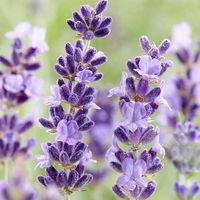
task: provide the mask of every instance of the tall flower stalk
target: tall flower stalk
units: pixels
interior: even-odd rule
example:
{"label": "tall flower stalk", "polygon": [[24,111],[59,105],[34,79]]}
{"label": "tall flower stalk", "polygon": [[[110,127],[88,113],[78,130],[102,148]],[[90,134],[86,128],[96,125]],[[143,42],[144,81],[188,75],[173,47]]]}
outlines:
{"label": "tall flower stalk", "polygon": [[102,13],[105,11],[107,5],[107,1],[101,0],[94,9],[87,5],[82,5],[80,12],[73,12],[73,19],[68,19],[67,22],[70,28],[78,34],[78,38],[74,45],[67,43],[65,46],[65,56],[58,57],[57,62],[54,67],[55,71],[61,77],[57,80],[57,84],[51,87],[52,96],[46,99],[46,103],[49,105],[50,119],[42,118],[39,120],[42,126],[48,129],[48,132],[55,135],[55,141],[42,143],[42,148],[44,155],[37,157],[39,167],[45,168],[46,174],[45,176],[39,176],[38,179],[40,183],[47,187],[51,186],[52,184],[59,188],[67,200],[74,191],[81,191],[81,189],[92,181],[92,175],[85,172],[85,167],[88,161],[91,161],[92,154],[88,146],[83,140],[84,132],[88,131],[95,123],[89,118],[88,114],[89,108],[100,108],[93,102],[97,92],[93,87],[89,86],[91,82],[100,80],[102,77],[102,73],[98,72],[98,67],[106,62],[107,58],[102,52],[98,52],[95,48],[90,46],[91,41],[95,38],[100,38],[108,35],[110,31],[109,26],[111,23],[111,17],[103,17]]}
{"label": "tall flower stalk", "polygon": [[192,41],[191,36],[192,32],[190,27],[186,22],[174,26],[173,30],[171,51],[175,54],[177,59],[181,64],[183,66],[177,75],[173,76],[166,86],[164,95],[173,111],[162,110],[160,118],[162,123],[167,124],[171,129],[172,136],[169,139],[167,145],[166,143],[167,156],[170,160],[175,168],[177,174],[174,189],[179,199],[184,200],[192,200],[199,194],[200,188],[199,180],[196,180],[196,175],[200,172],[199,163],[199,152],[200,136],[199,127],[196,122],[200,105],[200,92],[200,69],[198,68],[200,57],[200,49],[198,43],[198,49],[194,54],[192,51]]}
{"label": "tall flower stalk", "polygon": [[144,55],[135,57],[134,59],[128,60],[127,65],[128,69],[131,74],[131,77],[125,72],[123,72],[121,82],[119,87],[110,90],[110,96],[115,95],[119,96],[119,107],[122,114],[123,118],[118,127],[115,129],[113,137],[113,144],[107,152],[106,158],[108,163],[113,169],[121,174],[113,188],[114,193],[119,197],[123,199],[131,199],[142,200],[147,199],[156,191],[156,183],[153,181],[152,176],[163,168],[163,165],[157,155],[159,151],[164,154],[164,150],[159,143],[159,129],[153,125],[151,117],[161,104],[167,105],[167,103],[162,96],[162,81],[160,78],[167,69],[172,66],[172,62],[164,58],[164,57],[171,43],[166,39],[157,47],[151,43],[145,35],[140,38],[140,45],[144,51]]}
{"label": "tall flower stalk", "polygon": [[[0,122],[0,160],[2,165],[4,165],[4,180],[7,182],[9,178],[8,176],[9,168],[13,163],[18,156],[22,156],[26,159],[29,155],[29,150],[34,144],[33,138],[30,138],[27,142],[25,146],[22,144],[23,136],[29,129],[33,126],[34,120],[32,116],[28,116],[22,119],[20,119],[19,113],[22,106],[28,101],[33,98],[40,96],[39,88],[41,87],[41,80],[40,80],[34,76],[34,72],[40,68],[40,64],[37,60],[37,55],[47,50],[48,47],[44,41],[45,35],[45,31],[43,28],[31,26],[28,22],[23,22],[18,25],[14,30],[5,34],[6,37],[12,40],[11,50],[11,54],[8,58],[0,54],[0,66],[2,66],[0,73],[0,107],[1,111]],[[29,38],[29,42],[28,47],[24,47],[22,39],[25,35]]]}

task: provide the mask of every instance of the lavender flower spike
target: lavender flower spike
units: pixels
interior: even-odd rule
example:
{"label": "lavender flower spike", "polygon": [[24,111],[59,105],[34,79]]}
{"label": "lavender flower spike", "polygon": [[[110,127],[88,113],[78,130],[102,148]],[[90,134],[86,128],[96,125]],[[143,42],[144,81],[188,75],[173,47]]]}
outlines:
{"label": "lavender flower spike", "polygon": [[58,188],[62,195],[64,194],[68,196],[77,191],[81,191],[83,187],[90,183],[93,179],[92,173],[86,171],[87,163],[90,161],[95,162],[92,158],[92,153],[89,146],[83,140],[83,133],[94,127],[95,122],[91,120],[88,113],[91,108],[99,108],[94,102],[98,92],[89,83],[100,80],[103,76],[102,73],[98,72],[99,67],[107,61],[107,57],[102,52],[98,52],[95,48],[90,46],[90,41],[96,37],[105,37],[110,31],[109,26],[111,23],[111,17],[103,17],[102,12],[106,9],[107,1],[101,0],[94,9],[86,5],[82,6],[80,13],[76,12],[73,13],[73,19],[68,19],[67,22],[71,29],[77,32],[80,37],[76,41],[74,45],[67,43],[65,45],[65,55],[59,56],[54,67],[55,72],[60,76],[57,82],[51,89],[52,91],[52,95],[46,99],[46,103],[49,107],[49,118],[43,118],[39,119],[40,124],[47,129],[48,133],[55,135],[55,141],[42,143],[42,148],[44,155],[40,155],[35,158],[38,160],[37,166],[45,169],[46,174],[42,176],[38,176],[38,181],[43,185],[48,188],[52,186]]}
{"label": "lavender flower spike", "polygon": [[[34,138],[30,138],[26,141],[22,143],[23,136],[34,124],[34,117],[28,116],[21,120],[19,114],[20,110],[20,106],[32,99],[40,97],[41,93],[39,89],[42,85],[42,81],[34,76],[34,71],[38,70],[41,66],[39,61],[37,59],[38,54],[47,50],[47,45],[45,42],[45,29],[41,28],[35,27],[26,22],[22,22],[12,31],[5,34],[6,37],[12,40],[12,52],[8,59],[6,56],[0,55],[0,64],[4,67],[1,72],[0,81],[1,82],[0,89],[0,108],[1,112],[0,121],[0,130],[1,134],[0,139],[0,161],[4,166],[5,170],[4,177],[6,183],[2,183],[1,189],[6,193],[8,193],[8,197],[2,196],[1,199],[11,199],[9,192],[10,188],[8,183],[9,179],[8,168],[19,157],[26,159],[30,157],[30,153],[29,151],[35,144]],[[24,48],[23,41],[23,37],[28,36],[29,46]],[[19,182],[19,187],[23,187],[23,183]],[[34,199],[34,196],[30,196],[30,199]],[[43,34],[41,36],[40,34],[42,30]]]}
{"label": "lavender flower spike", "polygon": [[[166,102],[162,96],[163,87],[160,86],[162,82],[160,79],[161,75],[172,65],[171,61],[163,62],[163,57],[169,48],[170,44],[169,40],[165,39],[158,48],[152,44],[146,36],[142,36],[140,39],[140,43],[145,55],[137,57],[127,62],[127,66],[132,75],[130,78],[125,71],[122,75],[122,79],[119,87],[110,90],[110,96],[115,95],[119,97],[119,107],[122,114],[123,118],[118,127],[115,129],[113,139],[113,144],[107,152],[106,155],[106,159],[109,166],[122,175],[117,180],[112,189],[117,196],[123,199],[139,199],[144,200],[149,198],[156,191],[156,183],[152,180],[145,178],[149,175],[156,173],[162,169],[163,165],[158,157],[158,151],[163,152],[163,149],[159,142],[159,129],[151,124],[152,119],[151,118],[152,114],[159,108],[161,102]],[[128,147],[121,149],[118,143],[121,143]],[[153,146],[148,150],[146,149],[150,146]],[[158,83],[155,87],[155,82]]]}
{"label": "lavender flower spike", "polygon": [[86,40],[91,40],[95,37],[99,38],[107,36],[110,32],[110,28],[109,27],[112,21],[111,17],[102,17],[102,14],[105,10],[107,6],[108,1],[106,0],[101,0],[96,6],[96,8],[94,9],[87,5],[83,5],[81,8],[80,13],[78,12],[74,12],[73,14],[73,18],[67,20],[67,23],[72,30],[78,32],[78,33],[82,39]]}
{"label": "lavender flower spike", "polygon": [[195,179],[200,170],[199,165],[199,143],[200,134],[199,129],[199,125],[195,123],[198,117],[199,103],[199,90],[200,86],[199,71],[198,65],[200,52],[199,48],[199,44],[196,52],[192,53],[192,41],[191,37],[192,33],[191,27],[185,22],[174,26],[172,33],[172,45],[171,50],[175,55],[178,61],[183,65],[182,73],[178,73],[168,81],[163,94],[172,109],[171,113],[167,109],[163,109],[160,117],[162,119],[161,122],[167,124],[170,129],[166,131],[169,132],[172,137],[167,136],[168,140],[165,140],[165,146],[167,158],[169,159],[176,170],[177,174],[177,178],[174,182],[174,191],[179,199],[194,199],[199,193],[199,182]]}

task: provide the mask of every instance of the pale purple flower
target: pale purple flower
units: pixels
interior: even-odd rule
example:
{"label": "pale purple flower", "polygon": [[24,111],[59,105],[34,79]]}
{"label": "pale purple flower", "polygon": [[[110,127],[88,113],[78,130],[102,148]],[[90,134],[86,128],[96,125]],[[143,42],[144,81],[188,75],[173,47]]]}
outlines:
{"label": "pale purple flower", "polygon": [[32,27],[28,36],[29,36],[29,45],[34,48],[38,48],[36,49],[41,53],[42,53],[48,50],[48,46],[46,42],[45,41],[46,30],[44,28],[36,27]]}
{"label": "pale purple flower", "polygon": [[122,72],[121,82],[120,83],[119,87],[114,88],[110,90],[109,91],[109,96],[107,97],[112,97],[114,95],[121,96],[119,97],[124,96],[125,96],[126,92],[126,79],[128,78],[128,74],[126,72]]}
{"label": "pale purple flower", "polygon": [[110,162],[115,161],[116,161],[115,153],[118,151],[120,151],[120,149],[117,143],[117,139],[114,135],[113,138],[111,147],[107,150],[105,157],[106,163],[109,165]]}
{"label": "pale purple flower", "polygon": [[44,144],[41,144],[41,146],[43,153],[42,155],[38,155],[35,157],[38,163],[37,162],[36,169],[37,167],[44,168],[49,167],[50,165],[50,161],[51,161],[48,151],[48,145],[46,143],[42,143]]}
{"label": "pale purple flower", "polygon": [[52,96],[46,98],[45,100],[45,104],[50,105],[56,106],[60,105],[60,104],[62,100],[60,92],[60,87],[57,85],[53,85],[52,87],[51,85],[51,90]]}
{"label": "pale purple flower", "polygon": [[122,163],[122,171],[123,175],[117,179],[117,185],[122,186],[127,190],[130,191],[134,191],[134,189],[136,188],[136,184],[137,185],[141,187],[146,187],[147,185],[145,178],[142,176],[145,174],[146,166],[144,161],[139,159],[140,160],[135,161],[134,159],[130,158],[125,158]]}
{"label": "pale purple flower", "polygon": [[94,74],[89,70],[85,69],[77,73],[77,77],[74,79],[78,82],[83,82],[88,83],[94,81],[95,79]]}
{"label": "pale purple flower", "polygon": [[192,67],[190,70],[190,79],[193,81],[191,82],[198,83],[200,82],[200,68],[198,67]]}
{"label": "pale purple flower", "polygon": [[186,49],[191,48],[192,41],[191,37],[192,31],[190,26],[187,22],[183,22],[174,26],[172,32],[172,36],[171,51],[176,52],[182,49]]}
{"label": "pale purple flower", "polygon": [[83,165],[87,165],[85,164],[89,162],[96,163],[97,163],[97,161],[93,159],[92,158],[93,155],[92,154],[91,150],[88,148],[87,148],[84,153],[83,156],[82,160],[81,158],[81,164]]}
{"label": "pale purple flower", "polygon": [[6,74],[5,80],[4,78],[5,83],[4,85],[5,89],[9,91],[9,92],[16,93],[20,92],[24,87],[23,82],[24,84],[24,80],[21,74],[16,74],[18,75],[12,74],[8,74],[7,76]]}
{"label": "pale purple flower", "polygon": [[18,24],[14,30],[5,34],[6,37],[10,39],[20,39],[25,36],[28,36],[29,38],[29,46],[35,48],[37,48],[38,52],[42,53],[48,50],[48,46],[45,41],[46,30],[44,28],[33,26],[30,24],[26,22],[21,22],[23,23]]}
{"label": "pale purple flower", "polygon": [[40,88],[42,87],[43,83],[43,81],[42,80],[37,78],[33,76],[31,76],[26,80],[25,81],[25,91],[26,95],[30,97],[37,98],[42,95]]}
{"label": "pale purple flower", "polygon": [[148,55],[145,55],[141,57],[139,63],[139,68],[134,70],[137,71],[141,76],[149,78],[151,80],[158,79],[158,77],[160,74],[162,69],[161,64],[161,62],[159,60]]}
{"label": "pale purple flower", "polygon": [[4,35],[8,38],[11,39],[21,38],[28,34],[30,32],[31,26],[28,22],[22,22],[18,24],[13,31],[8,32]]}
{"label": "pale purple flower", "polygon": [[155,151],[161,153],[159,154],[163,156],[164,159],[165,154],[165,150],[163,146],[161,145],[160,141],[160,137],[161,136],[157,135],[154,140],[154,143],[152,149]]}
{"label": "pale purple flower", "polygon": [[70,144],[74,144],[75,143],[82,138],[82,136],[80,132],[78,131],[79,127],[77,124],[78,123],[74,120],[72,120],[68,121],[64,119],[62,120],[58,123],[57,130],[57,140],[66,141]]}
{"label": "pale purple flower", "polygon": [[148,122],[151,119],[147,118],[147,112],[143,103],[137,102],[135,103],[131,102],[127,102],[122,99],[120,102],[120,109],[125,118],[122,122],[122,126],[124,124],[129,125],[129,128],[133,131],[138,127],[146,127]]}

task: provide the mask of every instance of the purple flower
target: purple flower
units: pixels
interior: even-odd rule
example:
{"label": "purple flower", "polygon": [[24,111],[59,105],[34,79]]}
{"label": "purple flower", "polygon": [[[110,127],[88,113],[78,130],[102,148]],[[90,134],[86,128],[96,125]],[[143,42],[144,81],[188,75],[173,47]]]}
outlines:
{"label": "purple flower", "polygon": [[54,162],[60,163],[64,168],[69,169],[73,169],[76,165],[80,163],[84,165],[91,160],[92,155],[86,144],[82,142],[77,142],[73,144],[73,145],[67,142],[64,142],[60,140],[58,141],[53,143],[49,142],[46,144],[45,143],[41,145],[44,155],[39,155],[35,157],[38,161],[37,167],[43,168],[47,168],[48,167]]}
{"label": "purple flower", "polygon": [[64,119],[62,120],[58,123],[57,130],[57,140],[66,141],[68,141],[69,144],[74,143],[82,138],[81,132],[80,134],[78,131],[79,127],[76,121],[74,120],[68,121]]}
{"label": "purple flower", "polygon": [[139,149],[141,145],[146,145],[150,143],[155,139],[158,134],[158,131],[156,127],[150,126],[146,128],[139,127],[134,131],[132,131],[121,125],[121,126],[117,128],[114,132],[115,135],[119,141],[125,144],[133,146],[131,148],[135,149]]}
{"label": "purple flower", "polygon": [[38,179],[40,183],[47,187],[52,186],[56,186],[59,188],[67,190],[68,194],[70,194],[74,192],[74,191],[78,191],[83,187],[88,184],[92,181],[92,177],[90,174],[84,173],[84,167],[80,165],[78,165],[74,170],[70,171],[69,175],[67,175],[65,171],[58,171],[52,166],[48,167],[46,170],[46,176],[38,176]]}
{"label": "purple flower", "polygon": [[94,9],[87,5],[83,5],[81,8],[80,13],[76,12],[73,13],[73,18],[67,20],[67,23],[72,30],[78,32],[79,35],[85,40],[91,40],[95,37],[99,38],[107,36],[110,32],[110,30],[109,25],[110,25],[112,21],[111,17],[102,17],[102,14],[105,10],[107,6],[107,0],[101,0],[96,6],[96,8]]}
{"label": "purple flower", "polygon": [[132,60],[128,60],[127,64],[128,70],[132,73],[134,77],[140,78],[142,76],[148,77],[151,81],[157,81],[160,76],[170,67],[173,65],[172,61],[168,60],[166,61],[162,61],[163,57],[167,52],[170,46],[170,41],[166,39],[162,41],[158,48],[157,47],[149,41],[149,40],[146,36],[142,36],[140,39],[140,43],[141,47],[145,53],[145,55],[136,57]]}
{"label": "purple flower", "polygon": [[56,106],[60,105],[61,101],[60,87],[57,85],[53,85],[55,86],[51,86],[51,90],[52,96],[49,97],[45,99],[45,103],[48,105]]}
{"label": "purple flower", "polygon": [[128,74],[125,72],[122,73],[121,81],[119,87],[114,88],[110,90],[109,91],[109,96],[107,97],[110,97],[114,95],[120,96],[121,97],[126,95],[126,81],[128,77]]}
{"label": "purple flower", "polygon": [[45,41],[46,30],[44,28],[33,26],[27,22],[23,22],[19,24],[18,24],[14,30],[5,34],[6,37],[10,39],[22,39],[22,37],[27,36],[28,36],[30,41],[29,42],[30,47],[35,48],[41,53],[47,51],[48,49],[48,47]]}
{"label": "purple flower", "polygon": [[172,34],[172,42],[170,50],[174,52],[176,52],[182,49],[186,49],[191,48],[191,42],[192,44],[191,35],[192,33],[191,28],[189,24],[185,22],[181,22],[183,23],[178,24],[173,27]]}
{"label": "purple flower", "polygon": [[43,81],[33,76],[30,76],[25,82],[25,94],[29,97],[37,98],[42,95],[39,89],[38,88],[42,87],[43,83]]}
{"label": "purple flower", "polygon": [[140,58],[139,64],[139,68],[135,70],[139,74],[144,77],[148,77],[151,80],[157,79],[160,74],[162,69],[161,64],[161,62],[157,59],[152,59],[152,57],[148,55],[145,55]]}
{"label": "purple flower", "polygon": [[[49,133],[56,133],[57,131],[58,124],[62,121],[62,125],[63,124],[63,120],[66,124],[72,124],[69,126],[73,125],[73,130],[75,130],[77,126],[79,132],[89,130],[94,124],[94,122],[87,116],[88,110],[89,109],[79,109],[73,116],[70,114],[66,114],[64,111],[63,107],[60,105],[59,106],[51,107],[50,108],[50,114],[51,118],[50,119],[42,118],[39,119],[40,124],[44,127],[47,128]],[[67,134],[66,136],[64,132],[60,134],[62,135],[61,136],[67,137],[69,135]],[[74,135],[74,131],[72,135],[72,136]],[[63,126],[66,127],[66,125]],[[67,132],[68,134],[68,129]],[[72,122],[74,123],[71,123]]]}
{"label": "purple flower", "polygon": [[41,53],[47,51],[48,51],[48,46],[45,41],[46,30],[44,28],[36,27],[32,27],[32,29],[29,34],[30,43],[28,44],[32,47],[35,48]]}
{"label": "purple flower", "polygon": [[23,85],[23,79],[22,75],[19,75],[9,74],[5,77],[4,82],[5,80],[5,86],[4,84],[5,89],[9,91],[9,92],[16,93],[21,92],[19,91],[23,90],[24,86]]}
{"label": "purple flower", "polygon": [[200,149],[199,150],[200,136],[199,127],[194,124],[195,123],[189,122],[184,122],[186,123],[181,123],[177,124],[177,129],[173,136],[174,137],[170,140],[170,144],[171,145],[167,146],[167,154],[173,165],[176,169],[179,172],[185,174],[191,173],[199,171],[199,166],[200,160],[199,160],[197,155]]}
{"label": "purple flower", "polygon": [[31,26],[28,22],[21,22],[21,23],[17,25],[13,31],[9,32],[6,33],[5,36],[10,39],[22,38],[23,37],[28,34],[29,30],[30,30]]}
{"label": "purple flower", "polygon": [[74,46],[70,45],[72,44],[67,43],[65,47],[66,55],[65,57],[61,56],[57,59],[57,62],[54,67],[55,71],[61,76],[71,81],[84,82],[88,83],[89,82],[100,80],[102,78],[102,74],[97,71],[99,66],[106,62],[107,61],[107,57],[102,53],[104,52],[97,52],[95,48],[91,47],[89,47],[86,51],[85,48],[87,48],[84,44],[82,40],[77,40]]}
{"label": "purple flower", "polygon": [[117,181],[117,185],[121,187],[123,186],[125,189],[126,190],[130,191],[134,191],[134,190],[136,186],[137,185],[141,187],[146,187],[146,182],[144,177],[143,179],[143,175],[145,171],[145,162],[141,160],[136,161],[133,159],[129,158],[125,158],[122,163],[122,170],[123,176],[119,177]]}
{"label": "purple flower", "polygon": [[134,103],[130,102],[126,102],[126,101],[122,99],[120,102],[120,109],[126,120],[122,121],[122,124],[128,125],[131,130],[133,131],[139,126],[145,127],[147,126],[148,118],[145,118],[149,115],[147,115],[147,111],[142,103],[138,102]]}
{"label": "purple flower", "polygon": [[[80,191],[82,187],[88,184],[92,181],[92,174],[83,173],[88,161],[92,161],[92,153],[88,146],[82,140],[83,132],[90,130],[94,126],[94,122],[90,118],[88,113],[91,108],[100,109],[94,102],[97,92],[93,87],[87,84],[91,82],[100,80],[103,75],[98,72],[98,67],[106,62],[107,58],[101,51],[99,52],[94,48],[90,46],[90,42],[85,40],[91,40],[95,37],[105,37],[110,31],[109,26],[111,22],[111,17],[102,18],[102,13],[105,9],[107,5],[107,1],[102,0],[97,5],[94,11],[90,6],[83,5],[81,8],[81,13],[75,12],[73,14],[73,19],[66,20],[71,29],[78,32],[80,39],[76,40],[75,45],[72,45],[68,43],[65,46],[65,51],[66,55],[58,57],[57,61],[54,67],[55,72],[61,77],[57,80],[57,84],[52,89],[52,96],[47,98],[46,102],[50,107],[50,118],[40,118],[39,121],[42,126],[46,128],[48,132],[56,136],[55,142],[47,142],[44,149],[44,156],[38,157],[38,166],[46,168],[46,175],[37,177],[40,183],[47,187],[53,184],[55,186],[68,195],[76,191]],[[67,106],[68,111],[65,110]]]}
{"label": "purple flower", "polygon": [[87,83],[94,81],[95,80],[94,73],[93,75],[92,71],[85,69],[87,70],[83,70],[77,73],[76,81],[81,82],[89,82]]}
{"label": "purple flower", "polygon": [[41,144],[42,152],[43,150],[44,155],[38,155],[37,154],[36,159],[38,162],[36,166],[36,168],[38,167],[42,168],[49,167],[50,165],[50,163],[51,159],[50,161],[50,156],[48,152],[48,145],[46,143],[42,143],[44,144]]}
{"label": "purple flower", "polygon": [[[148,199],[155,191],[156,187],[156,183],[150,179],[150,181],[145,178],[147,175],[156,173],[162,169],[163,165],[157,155],[159,151],[163,156],[165,152],[159,141],[159,133],[158,129],[151,125],[152,120],[151,117],[161,104],[165,104],[169,107],[167,102],[162,95],[163,88],[162,85],[162,81],[159,80],[162,74],[172,65],[171,61],[162,62],[163,55],[165,55],[170,45],[170,41],[166,39],[162,41],[158,48],[152,44],[146,36],[142,36],[140,39],[140,44],[146,55],[136,57],[132,60],[128,60],[127,64],[128,68],[132,75],[130,78],[126,72],[123,72],[121,81],[119,87],[110,90],[110,96],[115,95],[119,97],[119,107],[123,117],[118,127],[114,132],[113,143],[106,153],[106,159],[109,165],[116,171],[123,174],[123,175],[118,178],[117,182],[112,188],[116,195],[124,199]],[[125,150],[121,149],[118,144],[118,141],[124,144],[123,146]],[[149,151],[144,148],[149,144],[153,145]],[[156,83],[161,83],[156,87],[152,85]],[[128,146],[128,149],[124,147],[124,145]]]}
{"label": "purple flower", "polygon": [[[5,73],[3,69],[1,79],[2,77],[2,82],[0,90],[1,96],[1,101],[5,101],[8,104],[14,106],[19,105],[28,101],[29,99],[40,96],[41,81],[34,76],[32,72],[39,69],[41,65],[37,60],[36,57],[41,50],[43,44],[41,39],[39,44],[39,46],[31,44],[30,45],[25,49],[22,42],[22,36],[33,34],[29,37],[30,44],[32,40],[36,40],[37,37],[35,35],[39,29],[45,31],[43,28],[32,27],[29,23],[23,23],[18,25],[14,31],[6,34],[9,38],[14,39],[12,46],[12,52],[10,58],[0,55],[0,63],[6,68]],[[45,35],[42,35],[43,41]],[[32,33],[33,29],[36,30]]]}
{"label": "purple flower", "polygon": [[148,199],[155,191],[156,184],[152,181],[147,182],[146,178],[145,180],[145,175],[149,174],[153,174],[157,172],[162,169],[162,165],[158,157],[156,157],[157,153],[151,149],[151,150],[147,151],[145,150],[140,154],[138,159],[135,159],[132,153],[131,152],[127,153],[125,153],[121,150],[116,148],[114,152],[113,152],[115,156],[115,160],[110,161],[110,166],[118,172],[122,173],[123,175],[119,177],[116,184],[113,189],[115,193],[119,196],[123,198],[131,198]]}

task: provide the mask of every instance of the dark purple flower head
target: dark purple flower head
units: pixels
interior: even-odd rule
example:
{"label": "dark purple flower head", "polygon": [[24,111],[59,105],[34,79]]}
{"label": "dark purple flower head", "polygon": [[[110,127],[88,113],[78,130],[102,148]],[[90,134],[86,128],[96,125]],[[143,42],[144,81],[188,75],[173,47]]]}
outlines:
{"label": "dark purple flower head", "polygon": [[90,47],[86,50],[86,46],[84,44],[82,40],[77,40],[74,46],[70,45],[72,44],[67,43],[65,49],[66,53],[66,57],[59,57],[55,66],[54,67],[55,71],[64,78],[68,79],[68,80],[88,83],[89,82],[96,81],[102,78],[102,74],[97,71],[99,66],[106,62],[107,61],[107,57],[102,53],[104,52],[97,52],[96,48]]}
{"label": "dark purple flower head", "polygon": [[128,97],[132,100],[136,102],[145,102],[149,103],[154,102],[155,99],[159,96],[161,92],[161,88],[157,87],[152,89],[148,88],[150,87],[150,84],[148,80],[143,78],[139,80],[137,87],[136,87],[134,79],[131,77],[130,77],[126,79],[126,92]]}
{"label": "dark purple flower head", "polygon": [[73,145],[66,142],[60,141],[58,141],[53,143],[49,142],[46,144],[42,144],[42,148],[44,155],[38,156],[36,157],[38,161],[38,162],[37,166],[43,168],[50,167],[51,163],[56,162],[63,166],[63,168],[67,170],[70,169],[70,170],[75,168],[79,163],[84,164],[89,161],[91,160],[92,154],[85,143],[81,142],[78,142],[74,144]]}
{"label": "dark purple flower head", "polygon": [[139,41],[140,41],[141,48],[142,48],[145,53],[149,55],[153,58],[159,58],[163,55],[166,54],[166,53],[170,46],[170,41],[168,39],[164,39],[159,46],[160,47],[156,47],[154,43],[151,43],[147,36],[141,36]]}
{"label": "dark purple flower head", "polygon": [[99,38],[107,36],[110,32],[110,28],[109,27],[112,21],[111,17],[103,17],[102,14],[105,10],[107,6],[108,1],[106,0],[99,0],[101,1],[97,4],[95,9],[94,9],[87,5],[83,5],[81,8],[80,13],[76,12],[73,13],[73,18],[67,20],[67,23],[72,30],[77,32],[79,36],[85,40],[91,40],[95,37]]}
{"label": "dark purple flower head", "polygon": [[121,126],[117,128],[114,132],[115,135],[118,140],[123,143],[127,145],[130,145],[132,149],[136,149],[134,150],[140,149],[141,146],[146,145],[152,142],[158,134],[158,132],[156,128],[152,126],[150,126],[146,128],[137,128],[134,132],[121,125]]}
{"label": "dark purple flower head", "polygon": [[89,130],[94,124],[94,122],[87,116],[88,110],[89,109],[80,109],[76,111],[73,115],[66,113],[61,105],[58,106],[50,107],[50,119],[42,118],[39,119],[40,124],[45,128],[47,128],[49,133],[55,133],[57,134],[57,138],[58,140],[62,138],[63,141],[67,141],[71,143],[73,143],[78,140],[82,138],[82,136],[81,132]]}
{"label": "dark purple flower head", "polygon": [[67,81],[65,84],[63,81],[62,85],[56,85],[52,87],[52,96],[46,98],[46,104],[52,106],[59,106],[62,102],[66,102],[72,106],[74,108],[80,108],[93,106],[97,105],[93,103],[93,99],[95,98],[96,94],[95,89],[92,87],[87,86],[85,83],[81,82],[76,83],[73,87],[71,81]]}
{"label": "dark purple flower head", "polygon": [[81,190],[82,188],[83,187],[91,182],[93,177],[92,176],[91,174],[88,174],[84,172],[84,167],[80,165],[78,165],[78,166],[70,171],[68,175],[65,171],[58,171],[52,166],[46,168],[46,176],[39,176],[38,179],[41,184],[47,187],[54,185],[55,185],[59,188],[63,188],[69,195],[74,192],[77,191]]}

